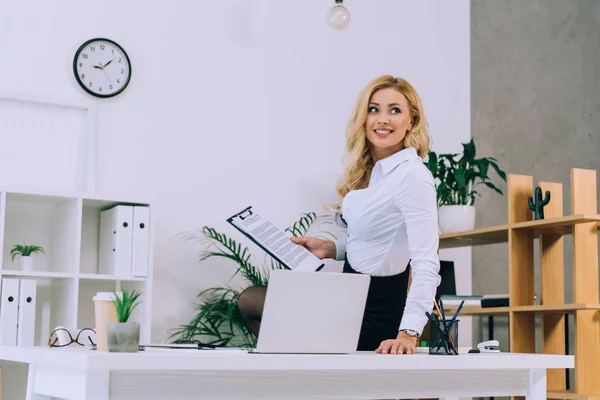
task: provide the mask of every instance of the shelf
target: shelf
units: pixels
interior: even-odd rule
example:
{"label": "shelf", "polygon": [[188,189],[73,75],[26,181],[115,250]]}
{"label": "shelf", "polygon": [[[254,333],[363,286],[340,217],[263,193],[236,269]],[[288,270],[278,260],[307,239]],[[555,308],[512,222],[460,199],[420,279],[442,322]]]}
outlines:
{"label": "shelf", "polygon": [[56,272],[46,271],[31,271],[9,270],[1,270],[0,273],[3,276],[21,277],[44,278],[50,278],[65,279],[76,278],[75,274],[71,273]]}
{"label": "shelf", "polygon": [[[46,191],[34,193],[8,190],[4,187],[0,192],[0,282],[9,280],[36,281],[35,346],[45,346],[52,331],[59,325],[72,329],[94,326],[94,296],[97,292],[118,291],[124,288],[136,288],[142,292],[142,304],[134,310],[134,317],[142,324],[140,334],[143,341],[150,341],[151,318],[152,274],[149,258],[148,277],[106,275],[98,273],[99,224],[101,211],[117,204],[140,205],[150,207],[149,203],[137,200],[105,195],[100,196],[64,191]],[[41,245],[45,250],[45,254],[33,254],[33,268],[22,269],[18,255],[12,261],[9,250],[15,245],[24,243]]]}
{"label": "shelf", "polygon": [[58,272],[46,271],[32,271],[10,270],[0,270],[0,275],[4,276],[19,277],[42,278],[69,279],[79,278],[83,280],[112,281],[120,281],[143,282],[147,280],[145,277],[119,276],[102,274],[79,274]]}
{"label": "shelf", "polygon": [[508,242],[508,234],[509,230],[528,230],[533,231],[536,238],[541,233],[552,233],[566,235],[571,234],[573,226],[577,224],[593,222],[600,224],[600,215],[596,214],[580,214],[576,215],[538,220],[527,221],[484,228],[480,228],[468,231],[445,234],[440,235],[440,249],[461,247],[468,246],[485,245]]}
{"label": "shelf", "polygon": [[[558,313],[558,314],[571,313],[578,310],[596,310],[600,311],[600,304],[593,304],[588,303],[584,304],[572,304],[550,305],[513,306],[505,307],[493,307],[485,308],[473,306],[464,306],[459,315],[506,315],[510,312],[527,312],[551,314]],[[445,313],[453,313],[456,311],[457,307],[444,307]]]}
{"label": "shelf", "polygon": [[79,278],[87,280],[110,281],[124,281],[139,282],[143,282],[147,280],[147,279],[143,277],[121,276],[110,275],[102,274],[78,274]]}
{"label": "shelf", "polygon": [[34,268],[38,271],[45,271],[63,273],[75,273],[77,268],[78,226],[78,220],[80,201],[75,198],[57,196],[39,195],[16,193],[6,193],[4,198],[4,227],[2,261],[3,269],[18,269],[20,256],[16,257],[14,261],[10,258],[10,250],[15,245],[25,243],[39,245],[44,248],[45,254],[32,254]]}
{"label": "shelf", "polygon": [[548,391],[546,397],[547,399],[560,400],[585,400],[600,399],[600,395],[578,394],[571,391],[557,392],[552,392]]}

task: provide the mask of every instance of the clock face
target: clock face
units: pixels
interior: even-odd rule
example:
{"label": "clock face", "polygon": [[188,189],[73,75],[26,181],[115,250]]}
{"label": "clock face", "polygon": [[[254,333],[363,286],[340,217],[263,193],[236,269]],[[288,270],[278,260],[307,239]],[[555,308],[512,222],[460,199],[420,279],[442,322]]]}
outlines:
{"label": "clock face", "polygon": [[74,57],[73,64],[74,73],[77,81],[82,88],[90,94],[99,97],[112,97],[123,91],[127,86],[131,77],[131,67],[129,58],[123,48],[116,43],[108,39],[99,38],[89,40],[80,46]]}

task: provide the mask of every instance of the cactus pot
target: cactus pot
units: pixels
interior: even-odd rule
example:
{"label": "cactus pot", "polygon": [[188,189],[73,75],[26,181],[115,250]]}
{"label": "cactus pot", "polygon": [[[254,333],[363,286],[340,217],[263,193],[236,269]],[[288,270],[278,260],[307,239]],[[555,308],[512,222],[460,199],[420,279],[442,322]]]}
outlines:
{"label": "cactus pot", "polygon": [[108,352],[130,352],[134,353],[139,351],[140,337],[140,325],[137,323],[127,322],[125,323],[116,323],[108,324],[107,329]]}
{"label": "cactus pot", "polygon": [[476,210],[475,206],[469,205],[445,205],[439,207],[438,211],[439,227],[442,234],[466,231],[473,229],[475,225],[475,220]]}

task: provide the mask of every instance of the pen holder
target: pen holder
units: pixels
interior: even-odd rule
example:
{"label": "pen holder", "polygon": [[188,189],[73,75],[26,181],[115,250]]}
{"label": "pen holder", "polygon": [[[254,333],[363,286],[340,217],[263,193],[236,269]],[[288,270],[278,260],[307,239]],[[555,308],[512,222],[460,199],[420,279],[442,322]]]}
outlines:
{"label": "pen holder", "polygon": [[458,332],[459,320],[440,320],[429,321],[429,354],[438,355],[458,355]]}

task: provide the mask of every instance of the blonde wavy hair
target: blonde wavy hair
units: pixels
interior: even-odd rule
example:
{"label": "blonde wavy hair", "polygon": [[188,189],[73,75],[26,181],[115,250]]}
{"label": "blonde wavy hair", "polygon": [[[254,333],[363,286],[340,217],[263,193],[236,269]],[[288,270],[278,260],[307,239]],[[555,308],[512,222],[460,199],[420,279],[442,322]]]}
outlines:
{"label": "blonde wavy hair", "polygon": [[336,189],[339,196],[339,201],[326,207],[331,210],[340,211],[342,202],[347,193],[353,190],[366,188],[374,165],[370,150],[370,145],[367,139],[365,126],[368,113],[368,105],[374,92],[382,89],[391,88],[404,95],[408,102],[413,123],[412,127],[403,140],[404,148],[413,147],[417,150],[418,155],[423,158],[429,153],[431,141],[421,99],[412,85],[404,79],[389,75],[385,75],[376,78],[369,82],[360,92],[346,130],[346,160],[343,175]]}

